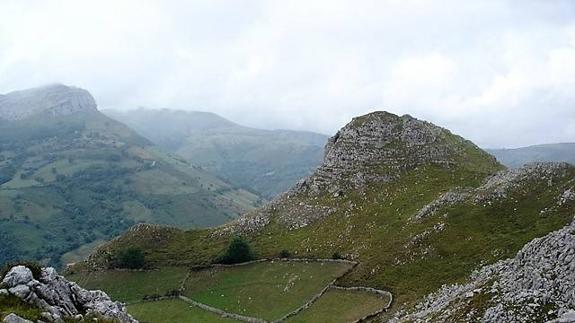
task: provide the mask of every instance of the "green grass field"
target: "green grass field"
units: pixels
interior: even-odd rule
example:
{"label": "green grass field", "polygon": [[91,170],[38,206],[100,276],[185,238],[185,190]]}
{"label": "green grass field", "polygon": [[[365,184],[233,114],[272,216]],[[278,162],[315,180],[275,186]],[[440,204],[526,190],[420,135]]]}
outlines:
{"label": "green grass field", "polygon": [[294,323],[313,322],[318,322],[343,323],[355,321],[365,316],[376,312],[387,306],[389,300],[368,292],[330,289],[311,306],[307,309],[295,316],[288,318],[286,322]]}
{"label": "green grass field", "polygon": [[[293,323],[327,322],[332,323],[343,323],[355,321],[365,316],[378,311],[387,305],[388,300],[370,293],[361,291],[351,291],[330,289],[309,308],[297,315],[286,320],[286,322]],[[137,319],[143,323],[152,323],[169,322],[178,323],[191,322],[214,323],[240,322],[229,318],[225,318],[177,299],[171,300],[164,300],[153,302],[146,302],[129,305],[127,310]]]}
{"label": "green grass field", "polygon": [[125,302],[131,302],[140,301],[145,295],[164,295],[167,291],[178,289],[180,285],[187,273],[187,268],[181,267],[171,267],[152,271],[116,271],[94,272],[81,275],[72,275],[66,278],[76,282],[83,287],[89,289],[100,289],[106,292],[112,299]]}
{"label": "green grass field", "polygon": [[30,320],[37,320],[41,318],[40,314],[41,310],[30,305],[15,296],[11,295],[4,295],[0,297],[0,319],[4,323],[3,318],[13,312],[23,318]]}
{"label": "green grass field", "polygon": [[259,263],[244,266],[224,268],[215,268],[192,273],[185,285],[184,294],[194,300],[229,312],[271,320],[277,319],[301,306],[336,278],[341,276],[352,266],[344,263],[296,262],[277,262]]}
{"label": "green grass field", "polygon": [[162,322],[179,323],[197,322],[208,323],[225,323],[240,322],[238,321],[222,317],[218,315],[204,310],[177,299],[165,300],[153,302],[147,302],[139,303],[128,306],[128,310],[131,315],[142,323],[164,323]]}
{"label": "green grass field", "polygon": [[[352,265],[347,263],[297,262],[271,261],[232,267],[217,267],[192,271],[185,284],[184,295],[194,300],[228,312],[254,317],[270,321],[278,319],[300,307],[334,280],[348,271]],[[233,319],[225,318],[177,299],[148,302],[140,302],[145,295],[163,295],[167,292],[178,288],[188,272],[187,267],[169,267],[154,271],[111,271],[72,275],[68,278],[89,289],[100,289],[106,291],[113,299],[129,303],[128,310],[133,316],[142,322],[237,322]],[[330,289],[309,308],[296,316],[290,318],[288,322],[350,322],[379,310],[388,304],[388,300],[367,292],[349,291]]]}

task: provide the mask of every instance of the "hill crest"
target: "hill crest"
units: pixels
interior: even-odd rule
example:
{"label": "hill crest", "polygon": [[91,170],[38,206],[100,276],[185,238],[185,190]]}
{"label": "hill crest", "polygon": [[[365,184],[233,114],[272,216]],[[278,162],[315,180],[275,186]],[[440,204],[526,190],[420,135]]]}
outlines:
{"label": "hill crest", "polygon": [[285,130],[266,130],[242,126],[213,113],[196,111],[137,109],[124,111],[104,110],[103,112],[113,118],[126,124],[163,149],[178,154],[193,164],[200,166],[204,169],[225,179],[231,183],[257,193],[265,198],[270,199],[287,190],[299,180],[310,175],[320,163],[323,155],[323,147],[328,137],[324,135],[310,132]]}
{"label": "hill crest", "polygon": [[496,160],[469,141],[453,134],[448,130],[428,122],[419,120],[408,115],[400,116],[384,111],[379,111],[355,118],[329,139],[325,149],[323,164],[319,168],[316,173],[302,183],[316,193],[327,187],[328,191],[337,194],[338,190],[346,189],[338,185],[344,178],[349,180],[346,184],[350,184],[354,188],[360,188],[370,182],[387,182],[397,178],[402,172],[428,164],[432,164],[447,168],[462,164],[470,167],[489,168],[496,168],[500,167]]}
{"label": "hill crest", "polygon": [[326,145],[323,162],[312,175],[300,181],[290,190],[267,205],[222,227],[217,233],[225,235],[231,233],[257,231],[268,225],[276,213],[282,214],[277,221],[289,228],[302,228],[324,217],[337,212],[337,207],[324,205],[317,200],[326,198],[344,200],[353,194],[363,196],[375,186],[390,185],[410,173],[417,172],[425,172],[425,168],[437,168],[444,172],[455,172],[461,170],[479,178],[492,174],[504,168],[490,155],[479,148],[471,142],[453,134],[448,130],[428,122],[419,120],[408,115],[398,116],[383,110],[355,118],[329,139]]}
{"label": "hill crest", "polygon": [[98,111],[94,99],[86,90],[58,85],[45,88],[20,91],[2,97],[4,103],[9,102],[12,108],[24,107],[25,114],[19,114],[18,119],[0,120],[0,263],[18,259],[35,259],[56,266],[76,260],[76,252],[81,252],[119,234],[134,224],[139,222],[168,224],[185,228],[207,227],[222,224],[258,206],[261,199],[256,195],[236,187],[175,156],[164,152],[123,124],[107,117]]}
{"label": "hill crest", "polygon": [[0,96],[0,119],[11,121],[20,120],[42,113],[47,113],[52,116],[68,115],[80,111],[92,111],[97,110],[97,105],[95,100],[89,92],[80,88],[67,86],[62,84],[54,84],[46,86],[11,92]]}

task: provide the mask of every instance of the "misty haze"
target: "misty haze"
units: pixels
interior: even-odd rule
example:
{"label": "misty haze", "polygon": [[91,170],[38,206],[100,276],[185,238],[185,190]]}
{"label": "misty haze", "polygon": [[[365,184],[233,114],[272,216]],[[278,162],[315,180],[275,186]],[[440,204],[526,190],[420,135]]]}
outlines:
{"label": "misty haze", "polygon": [[575,2],[568,0],[405,0],[211,1],[101,0],[0,0],[0,321],[4,323],[48,322],[207,322],[495,322],[575,322]]}

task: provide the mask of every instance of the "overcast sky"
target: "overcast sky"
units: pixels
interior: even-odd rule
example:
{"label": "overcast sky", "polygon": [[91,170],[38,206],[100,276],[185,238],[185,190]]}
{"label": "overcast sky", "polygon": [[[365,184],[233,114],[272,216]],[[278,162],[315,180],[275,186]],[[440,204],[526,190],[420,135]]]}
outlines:
{"label": "overcast sky", "polygon": [[56,0],[52,1],[0,0],[0,93],[57,82],[86,88],[95,96],[101,108],[134,108],[138,106],[212,111],[239,123],[264,128],[302,129],[332,134],[354,116],[377,110],[410,115],[437,123],[486,147],[512,147],[539,143],[575,141],[575,0],[373,0],[304,0],[252,1],[246,0],[160,0]]}

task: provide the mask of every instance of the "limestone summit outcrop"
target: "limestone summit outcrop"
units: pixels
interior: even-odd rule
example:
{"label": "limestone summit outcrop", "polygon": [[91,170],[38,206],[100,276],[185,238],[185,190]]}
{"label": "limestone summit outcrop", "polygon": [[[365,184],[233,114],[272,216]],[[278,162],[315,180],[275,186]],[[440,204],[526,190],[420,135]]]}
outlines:
{"label": "limestone summit outcrop", "polygon": [[390,181],[400,176],[401,172],[415,168],[423,165],[432,164],[444,167],[449,167],[470,162],[475,158],[481,159],[491,165],[497,165],[496,159],[484,152],[471,142],[453,134],[448,130],[425,121],[419,120],[408,115],[399,116],[383,111],[378,111],[354,119],[329,139],[325,149],[325,155],[323,163],[314,175],[301,182],[298,189],[308,189],[311,193],[318,194],[326,189],[331,193],[337,195],[344,193],[346,189],[360,189],[370,182],[383,182]]}
{"label": "limestone summit outcrop", "polygon": [[279,219],[282,224],[293,229],[305,226],[335,212],[334,208],[304,202],[299,198],[312,199],[325,195],[337,199],[354,192],[362,192],[374,184],[380,185],[398,180],[405,173],[423,166],[433,166],[445,169],[466,168],[479,172],[490,173],[503,168],[494,158],[469,141],[452,133],[448,130],[425,121],[419,120],[408,115],[399,116],[383,111],[379,111],[355,118],[331,137],[326,145],[323,163],[311,176],[300,181],[290,190],[264,207],[223,227],[218,233],[225,234],[232,232],[253,232],[269,224],[271,214],[278,212],[286,215]]}

